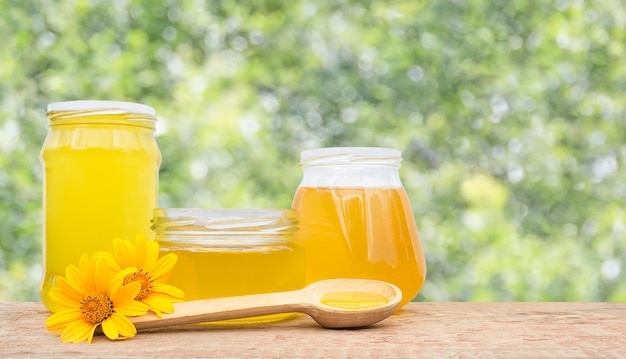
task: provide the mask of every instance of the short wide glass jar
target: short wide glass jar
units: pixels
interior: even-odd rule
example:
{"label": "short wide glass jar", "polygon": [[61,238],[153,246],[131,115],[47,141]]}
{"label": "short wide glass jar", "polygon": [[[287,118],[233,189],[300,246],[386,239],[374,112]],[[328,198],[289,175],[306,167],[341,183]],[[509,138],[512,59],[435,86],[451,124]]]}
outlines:
{"label": "short wide glass jar", "polygon": [[[170,275],[168,283],[185,291],[185,301],[295,290],[304,288],[304,253],[294,241],[294,234],[297,228],[296,215],[295,211],[287,209],[208,209],[158,208],[154,211],[153,228],[162,253],[177,253],[178,260]],[[281,320],[293,316],[293,313],[225,321],[231,323],[255,323]]]}

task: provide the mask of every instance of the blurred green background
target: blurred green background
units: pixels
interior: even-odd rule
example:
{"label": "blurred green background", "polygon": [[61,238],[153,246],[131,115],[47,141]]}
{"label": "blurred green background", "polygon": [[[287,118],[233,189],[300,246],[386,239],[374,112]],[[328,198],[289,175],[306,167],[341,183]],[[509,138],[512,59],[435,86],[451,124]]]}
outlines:
{"label": "blurred green background", "polygon": [[7,0],[0,5],[0,301],[35,300],[41,268],[42,174],[38,154],[46,134],[45,109],[49,102],[82,99],[123,100],[153,105],[159,117],[157,140],[164,156],[160,176],[161,206],[204,207],[289,207],[300,178],[299,151],[324,146],[386,146],[403,150],[401,177],[410,197],[427,258],[429,275],[418,301],[625,301],[626,293],[626,4],[621,0],[589,1],[577,0],[329,1],[89,0]]}

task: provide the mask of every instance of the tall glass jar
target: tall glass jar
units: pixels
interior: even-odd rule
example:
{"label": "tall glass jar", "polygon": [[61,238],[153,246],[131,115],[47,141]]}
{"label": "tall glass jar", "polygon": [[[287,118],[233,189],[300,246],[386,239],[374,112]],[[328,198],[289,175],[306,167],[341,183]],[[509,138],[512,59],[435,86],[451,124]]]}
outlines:
{"label": "tall glass jar", "polygon": [[49,104],[47,117],[49,130],[41,152],[41,162],[44,169],[43,194],[44,233],[43,240],[43,272],[40,290],[41,301],[53,312],[60,309],[48,296],[49,288],[55,285],[57,275],[64,275],[68,264],[77,264],[82,253],[92,254],[97,251],[112,251],[112,240],[116,238],[133,239],[138,232],[149,238],[154,238],[150,228],[153,211],[157,204],[158,188],[158,173],[161,160],[161,155],[154,137],[156,119],[154,109],[143,104],[109,101],[70,101]]}
{"label": "tall glass jar", "polygon": [[[302,249],[295,242],[294,237],[297,227],[296,213],[289,209],[223,209],[159,208],[154,211],[153,228],[162,253],[175,253],[178,258],[177,264],[171,271],[168,283],[177,287],[185,292],[185,300],[196,300],[296,290],[304,287],[304,255]],[[227,321],[229,323],[244,323],[277,321],[294,315],[283,314]]]}
{"label": "tall glass jar", "polygon": [[306,284],[325,279],[342,277],[376,279],[393,283],[401,289],[403,294],[402,306],[413,299],[422,287],[426,273],[426,264],[418,232],[408,197],[399,177],[401,154],[399,150],[384,148],[354,147],[309,149],[301,153],[302,180],[295,194],[292,207],[299,212],[299,230],[296,236],[297,242],[304,247],[306,255]]}

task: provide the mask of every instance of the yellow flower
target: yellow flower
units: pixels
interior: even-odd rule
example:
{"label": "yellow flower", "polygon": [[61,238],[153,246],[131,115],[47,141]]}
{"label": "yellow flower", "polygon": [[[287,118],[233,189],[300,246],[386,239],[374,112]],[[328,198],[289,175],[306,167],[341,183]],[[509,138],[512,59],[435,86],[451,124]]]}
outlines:
{"label": "yellow flower", "polygon": [[61,334],[61,341],[75,343],[85,341],[92,342],[95,329],[101,324],[104,335],[113,340],[122,337],[133,337],[136,333],[136,327],[126,316],[138,316],[146,314],[148,310],[148,306],[134,299],[141,288],[139,284],[123,285],[124,277],[135,271],[134,267],[116,273],[104,262],[94,256],[90,258],[85,254],[80,258],[79,267],[71,265],[66,268],[66,278],[58,277],[56,286],[51,288],[49,294],[52,300],[66,308],[50,316],[45,323],[46,327],[51,333]]}
{"label": "yellow flower", "polygon": [[135,299],[146,304],[158,317],[162,317],[162,313],[170,313],[174,311],[173,303],[182,301],[185,295],[181,290],[166,283],[169,273],[176,263],[177,257],[173,252],[158,259],[159,247],[158,242],[151,240],[146,240],[143,235],[137,234],[135,244],[128,240],[114,239],[113,243],[114,253],[98,252],[97,255],[104,259],[116,272],[131,267],[137,269],[124,277],[124,284],[139,282],[142,287]]}

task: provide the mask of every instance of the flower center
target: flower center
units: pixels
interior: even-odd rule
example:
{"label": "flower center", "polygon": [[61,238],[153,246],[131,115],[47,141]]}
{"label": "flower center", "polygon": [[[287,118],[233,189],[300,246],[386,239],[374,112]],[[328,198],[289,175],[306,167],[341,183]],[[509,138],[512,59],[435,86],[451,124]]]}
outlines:
{"label": "flower center", "polygon": [[101,323],[113,313],[113,304],[109,297],[101,293],[90,293],[83,298],[80,304],[80,308],[83,316],[86,321],[93,325]]}
{"label": "flower center", "polygon": [[141,289],[135,299],[136,300],[141,300],[147,297],[151,292],[152,284],[151,286],[152,281],[150,277],[147,273],[143,273],[141,269],[137,272],[135,272],[124,277],[123,285],[137,281],[141,284]]}

